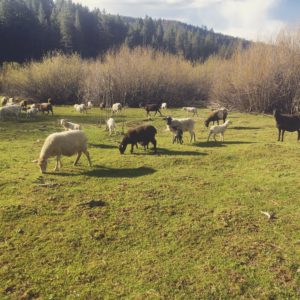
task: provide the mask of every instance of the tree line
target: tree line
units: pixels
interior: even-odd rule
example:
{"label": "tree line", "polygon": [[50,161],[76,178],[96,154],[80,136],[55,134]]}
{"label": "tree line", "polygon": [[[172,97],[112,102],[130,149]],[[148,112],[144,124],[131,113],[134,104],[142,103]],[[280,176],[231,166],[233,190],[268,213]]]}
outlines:
{"label": "tree line", "polygon": [[2,46],[0,50],[0,63],[13,61],[20,62],[42,58],[46,53],[58,50],[66,54],[77,53],[84,58],[94,58],[104,55],[108,50],[117,49],[124,44],[130,48],[141,47],[150,47],[163,52],[178,54],[191,61],[204,60],[213,54],[217,54],[224,58],[229,58],[238,46],[244,48],[248,47],[250,43],[247,41],[216,33],[212,29],[208,30],[205,26],[197,27],[174,21],[155,20],[150,17],[136,19],[108,14],[98,9],[90,10],[86,7],[68,0],[0,0],[0,39]]}

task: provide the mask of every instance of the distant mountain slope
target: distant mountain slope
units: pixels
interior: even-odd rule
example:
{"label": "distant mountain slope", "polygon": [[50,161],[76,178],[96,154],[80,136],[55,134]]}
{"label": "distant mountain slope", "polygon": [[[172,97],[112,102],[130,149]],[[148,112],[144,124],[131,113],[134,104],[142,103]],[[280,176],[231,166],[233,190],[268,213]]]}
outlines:
{"label": "distant mountain slope", "polygon": [[229,57],[238,45],[245,47],[249,45],[248,41],[216,33],[204,27],[198,27],[174,21],[162,20],[154,20],[150,17],[140,18],[123,17],[106,14],[98,9],[91,11],[87,8],[68,0],[12,0],[0,0],[0,42],[5,47],[0,47],[0,62],[9,61],[16,61],[21,62],[31,59],[38,59],[50,51],[59,50],[66,53],[77,52],[84,58],[94,58],[105,53],[109,49],[116,48],[125,43],[132,48],[138,46],[152,47],[159,50],[182,55],[186,58],[194,61],[203,60],[213,54],[218,54],[224,57]]}

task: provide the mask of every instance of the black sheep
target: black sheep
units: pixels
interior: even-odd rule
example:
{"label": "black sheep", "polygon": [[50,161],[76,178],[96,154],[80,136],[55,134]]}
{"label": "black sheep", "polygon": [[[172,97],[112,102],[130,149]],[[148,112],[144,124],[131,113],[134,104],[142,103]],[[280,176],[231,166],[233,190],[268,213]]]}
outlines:
{"label": "black sheep", "polygon": [[147,115],[148,117],[150,112],[155,112],[154,117],[157,113],[158,111],[161,117],[162,115],[160,111],[160,107],[161,105],[160,103],[158,104],[147,104],[145,105],[145,109],[147,113]]}
{"label": "black sheep", "polygon": [[216,120],[218,125],[219,125],[219,120],[223,119],[224,124],[225,123],[228,113],[227,109],[225,108],[217,110],[216,110],[210,113],[209,117],[207,118],[205,122],[205,126],[208,127],[210,122],[213,122],[213,125]]}
{"label": "black sheep", "polygon": [[182,144],[183,142],[183,130],[181,128],[177,127],[173,127],[171,128],[175,131],[175,135],[173,139],[173,145],[176,142]]}
{"label": "black sheep", "polygon": [[292,132],[297,131],[298,133],[298,139],[296,140],[300,140],[300,115],[298,114],[291,114],[293,115],[287,114],[281,114],[279,110],[275,109],[274,111],[274,115],[276,122],[276,126],[278,129],[278,141],[280,141],[280,136],[283,142],[285,130],[286,131]]}
{"label": "black sheep", "polygon": [[152,143],[154,147],[154,151],[156,152],[156,147],[157,143],[155,137],[157,131],[155,127],[151,125],[144,125],[131,129],[128,130],[119,146],[119,150],[121,154],[125,154],[124,153],[128,144],[131,144],[131,153],[133,153],[133,149],[136,144],[139,143],[145,147],[146,146],[151,142]]}

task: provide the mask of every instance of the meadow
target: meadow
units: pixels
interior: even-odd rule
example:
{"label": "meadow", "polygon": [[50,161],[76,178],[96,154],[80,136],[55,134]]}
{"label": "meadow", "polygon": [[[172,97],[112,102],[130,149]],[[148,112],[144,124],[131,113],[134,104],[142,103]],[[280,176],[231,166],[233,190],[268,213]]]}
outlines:
{"label": "meadow", "polygon": [[[226,132],[224,142],[206,142],[208,132],[203,123],[209,110],[201,109],[196,120],[196,143],[189,143],[189,135],[184,133],[184,144],[172,144],[172,134],[166,130],[165,120],[157,116],[148,122],[143,109],[127,109],[116,117],[118,131],[143,123],[151,123],[157,128],[158,154],[140,147],[131,155],[128,148],[123,156],[119,154],[117,143],[123,138],[120,133],[110,137],[103,124],[105,113],[96,108],[85,114],[76,114],[71,106],[54,107],[54,116],[40,115],[34,120],[23,118],[17,122],[13,120],[0,122],[0,299],[241,299],[300,299],[300,184],[299,180],[300,148],[296,133],[286,133],[284,142],[277,142],[277,132],[273,116],[230,112],[229,118],[233,123]],[[50,133],[62,130],[57,121],[62,117],[81,124],[89,139],[89,149],[94,166],[90,167],[83,155],[78,166],[71,165],[75,158],[62,158],[63,166],[59,172],[53,172],[54,159],[50,160],[47,174],[42,175],[37,165],[32,162],[38,156],[44,140]],[[188,115],[180,109],[169,109],[163,114],[183,117]],[[268,219],[261,211],[271,212],[274,218]]]}

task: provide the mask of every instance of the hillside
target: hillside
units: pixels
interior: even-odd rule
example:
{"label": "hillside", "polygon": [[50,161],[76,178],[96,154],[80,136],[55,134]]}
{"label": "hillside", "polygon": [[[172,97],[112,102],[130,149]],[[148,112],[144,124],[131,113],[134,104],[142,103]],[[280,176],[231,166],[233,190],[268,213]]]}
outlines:
{"label": "hillside", "polygon": [[213,54],[218,54],[228,59],[237,46],[247,47],[250,42],[216,33],[212,30],[208,30],[205,26],[197,27],[174,21],[164,20],[154,20],[150,17],[138,19],[107,14],[99,9],[91,10],[71,1],[59,0],[55,1],[49,0],[1,0],[0,5],[0,37],[1,43],[6,46],[0,48],[0,62],[9,61],[23,62],[30,59],[40,59],[46,52],[59,50],[65,53],[79,52],[83,58],[94,58],[105,53],[110,49],[116,48],[125,43],[131,48],[139,46],[148,46],[159,50],[181,55],[190,60],[203,60]]}

